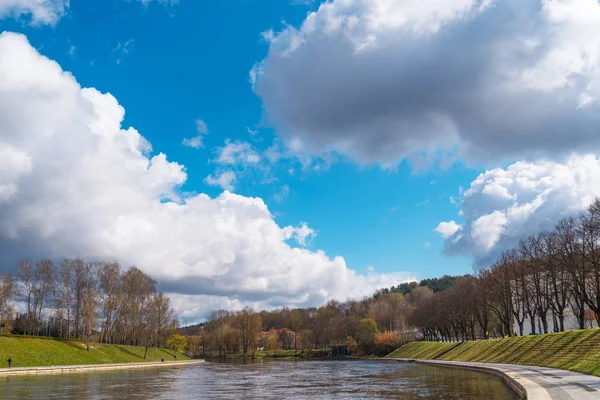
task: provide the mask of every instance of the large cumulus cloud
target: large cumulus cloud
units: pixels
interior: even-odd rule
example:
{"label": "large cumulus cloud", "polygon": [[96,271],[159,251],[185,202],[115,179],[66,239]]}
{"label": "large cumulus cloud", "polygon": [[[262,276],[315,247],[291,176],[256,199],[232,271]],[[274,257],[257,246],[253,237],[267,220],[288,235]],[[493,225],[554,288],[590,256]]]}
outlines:
{"label": "large cumulus cloud", "polygon": [[376,162],[388,167],[403,159],[451,161],[462,155],[468,161],[490,163],[526,158],[567,156],[574,151],[599,149],[598,128],[600,121],[598,106],[600,59],[600,5],[597,0],[334,0],[323,4],[297,28],[290,26],[277,33],[265,32],[270,47],[267,57],[255,65],[250,74],[255,92],[262,97],[268,119],[286,139],[301,143],[306,151],[320,154],[332,151],[341,152],[360,162]]}
{"label": "large cumulus cloud", "polygon": [[121,128],[125,110],[111,94],[104,94],[93,88],[81,88],[73,76],[54,62],[40,55],[21,34],[3,33],[0,37],[0,192],[0,264],[13,265],[23,257],[64,257],[109,258],[137,265],[156,279],[162,289],[174,294],[180,313],[190,320],[200,317],[200,312],[213,305],[233,306],[250,302],[268,307],[280,305],[315,305],[330,299],[367,294],[379,287],[397,283],[399,277],[373,274],[362,276],[349,269],[342,257],[330,258],[323,253],[290,246],[285,240],[302,237],[305,228],[278,227],[262,199],[241,196],[226,191],[215,199],[203,194],[181,197],[176,188],[187,180],[184,166],[168,160],[165,154],[152,154],[151,145],[134,128]]}
{"label": "large cumulus cloud", "polygon": [[465,223],[458,224],[454,221],[442,222],[436,229],[445,239],[445,251],[450,254],[461,254],[473,256],[477,267],[486,267],[504,250],[516,245],[519,239],[533,233],[553,228],[559,219],[577,214],[587,207],[600,193],[600,159],[592,155],[572,156],[565,164],[548,161],[514,163],[505,169],[499,168],[487,171],[474,180],[459,202],[460,214]]}

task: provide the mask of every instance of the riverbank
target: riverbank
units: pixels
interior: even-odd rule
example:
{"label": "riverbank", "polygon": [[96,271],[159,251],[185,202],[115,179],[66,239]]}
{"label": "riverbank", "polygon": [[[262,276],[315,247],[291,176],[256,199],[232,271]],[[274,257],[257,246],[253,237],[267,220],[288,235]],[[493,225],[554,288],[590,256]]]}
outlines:
{"label": "riverbank", "polygon": [[148,362],[116,363],[118,364],[91,364],[77,365],[55,366],[33,367],[11,368],[0,368],[0,377],[8,376],[21,375],[59,374],[104,371],[130,369],[152,368],[161,367],[174,367],[198,364],[203,363],[205,360],[186,360],[182,361]]}
{"label": "riverbank", "polygon": [[427,360],[435,360],[525,365],[560,369],[592,375],[600,376],[600,329],[589,329],[550,334],[463,342],[411,342],[399,348],[384,358],[393,358]]}
{"label": "riverbank", "polygon": [[523,399],[532,400],[595,400],[600,399],[600,378],[592,376],[563,370],[540,367],[487,363],[429,360],[389,359],[404,362],[412,362],[424,365],[439,366],[484,372],[497,376],[503,380]]}
{"label": "riverbank", "polygon": [[[329,349],[312,349],[310,350],[270,350],[256,351],[254,359],[261,359],[294,360],[361,360],[374,358],[371,356],[358,356],[354,355],[340,356],[330,356],[331,353]],[[205,355],[200,354],[200,357],[209,360],[237,360],[252,359],[251,355],[244,358],[241,354],[228,354],[224,357]]]}
{"label": "riverbank", "polygon": [[[56,366],[65,366],[97,364],[116,364],[129,363],[160,362],[162,358],[169,361],[173,360],[173,352],[166,349],[148,348],[147,358],[144,359],[145,347],[139,346],[115,345],[92,343],[90,351],[86,350],[85,342],[70,340],[62,340],[51,338],[24,337],[16,336],[0,336],[0,367],[7,367],[7,359],[12,358],[12,368]],[[178,354],[177,359],[183,361],[190,359],[182,354]]]}
{"label": "riverbank", "polygon": [[390,358],[389,360],[427,365],[438,366],[483,372],[497,377],[503,381],[520,399],[533,400],[553,400],[545,389],[536,383],[524,377],[517,372],[507,370],[498,366],[490,366],[493,364],[477,363],[464,363],[452,361],[425,360],[421,360],[394,358]]}

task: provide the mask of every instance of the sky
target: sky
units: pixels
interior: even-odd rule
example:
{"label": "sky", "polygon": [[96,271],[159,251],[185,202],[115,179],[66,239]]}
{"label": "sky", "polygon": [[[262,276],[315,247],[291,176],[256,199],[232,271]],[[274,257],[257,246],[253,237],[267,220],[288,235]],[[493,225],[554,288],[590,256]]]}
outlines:
{"label": "sky", "polygon": [[529,233],[551,228],[561,218],[579,213],[600,193],[599,118],[597,98],[600,93],[600,5],[597,0],[353,0],[314,1],[306,0],[0,0],[0,177],[0,266],[10,270],[22,259],[77,257],[111,260],[137,266],[158,280],[158,288],[169,294],[183,323],[199,322],[214,308],[318,306],[331,299],[358,298],[407,280],[472,273],[491,264],[501,252]]}

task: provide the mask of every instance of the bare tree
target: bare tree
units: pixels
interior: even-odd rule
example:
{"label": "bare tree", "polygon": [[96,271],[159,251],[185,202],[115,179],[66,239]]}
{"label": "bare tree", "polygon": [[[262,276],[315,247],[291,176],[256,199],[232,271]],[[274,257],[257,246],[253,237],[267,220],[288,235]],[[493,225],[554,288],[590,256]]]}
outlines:
{"label": "bare tree", "polygon": [[11,301],[15,295],[16,287],[15,282],[12,278],[11,274],[5,272],[3,276],[2,282],[0,282],[0,334],[10,332],[10,322],[12,319],[12,308]]}
{"label": "bare tree", "polygon": [[42,314],[53,294],[55,283],[55,273],[53,261],[45,259],[36,263],[34,271],[34,318],[37,322],[37,334],[40,334],[41,323],[44,319]]}
{"label": "bare tree", "polygon": [[526,315],[526,304],[529,294],[529,293],[526,263],[522,262],[519,252],[514,249],[512,249],[501,254],[500,261],[511,271],[510,280],[510,285],[512,288],[512,299],[511,304],[513,316],[519,327],[519,335],[523,337],[524,329],[524,322]]}
{"label": "bare tree", "polygon": [[575,218],[571,218],[560,220],[556,227],[560,249],[560,257],[569,278],[569,287],[571,294],[571,308],[578,321],[579,329],[585,329],[585,323],[586,290],[588,275],[586,269],[583,244],[581,239],[582,233]]}
{"label": "bare tree", "polygon": [[25,302],[26,311],[25,334],[32,334],[35,309],[34,304],[35,290],[33,278],[33,269],[32,262],[28,260],[23,260],[18,267],[17,278],[19,282],[19,292],[21,297],[21,301]]}
{"label": "bare tree", "polygon": [[98,293],[95,278],[92,274],[88,274],[86,282],[85,282],[82,307],[83,337],[86,343],[86,348],[89,352],[91,344],[91,338],[96,326],[96,322],[98,298]]}
{"label": "bare tree", "polygon": [[512,283],[512,275],[508,265],[497,261],[492,267],[490,276],[493,283],[491,287],[494,299],[490,304],[490,308],[501,324],[501,331],[502,335],[512,335],[513,331],[512,322],[512,318],[514,307],[513,302]]}
{"label": "bare tree", "polygon": [[146,323],[144,320],[147,308],[152,296],[156,290],[155,288],[156,282],[136,267],[132,265],[123,276],[123,291],[124,295],[121,312],[128,331],[126,335],[129,339],[129,344],[138,345],[142,337]]}
{"label": "bare tree", "polygon": [[65,259],[61,263],[58,275],[58,287],[57,304],[58,308],[64,310],[63,314],[66,314],[66,322],[65,337],[70,338],[71,336],[71,325],[73,302],[73,288],[72,284],[74,264],[73,260]]}
{"label": "bare tree", "polygon": [[549,304],[558,321],[558,326],[554,324],[555,330],[564,331],[565,311],[571,299],[570,280],[568,269],[563,261],[561,254],[561,242],[559,232],[547,232],[542,234],[542,238],[544,242],[546,267],[546,278],[550,286],[550,300]]}
{"label": "bare tree", "polygon": [[588,272],[589,276],[587,280],[586,291],[586,303],[590,309],[594,312],[597,321],[600,325],[600,199],[596,199],[580,217],[580,227],[582,234],[585,262],[589,265]]}
{"label": "bare tree", "polygon": [[120,308],[119,307],[123,297],[122,288],[122,283],[120,267],[118,263],[102,263],[99,268],[98,272],[98,276],[103,318],[101,329],[100,342],[109,343],[114,343],[114,323],[118,320]]}
{"label": "bare tree", "polygon": [[72,292],[74,297],[73,301],[74,305],[74,336],[78,338],[81,337],[81,330],[84,311],[84,304],[85,288],[89,271],[84,261],[80,259],[75,259],[73,262],[73,271],[74,275]]}
{"label": "bare tree", "polygon": [[146,358],[148,347],[153,346],[156,342],[160,341],[166,329],[171,326],[176,319],[176,315],[174,310],[171,306],[170,299],[161,292],[160,293],[153,295],[148,304],[146,314],[143,319],[147,322],[144,332],[145,334],[145,348],[144,359]]}

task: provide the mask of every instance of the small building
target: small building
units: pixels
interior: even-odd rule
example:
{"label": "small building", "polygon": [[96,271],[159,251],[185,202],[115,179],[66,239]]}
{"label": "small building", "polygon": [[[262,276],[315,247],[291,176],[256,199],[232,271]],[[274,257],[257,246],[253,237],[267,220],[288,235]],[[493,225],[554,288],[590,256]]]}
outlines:
{"label": "small building", "polygon": [[333,357],[344,357],[350,355],[350,351],[349,350],[348,345],[333,345],[331,346],[330,347],[330,356]]}

